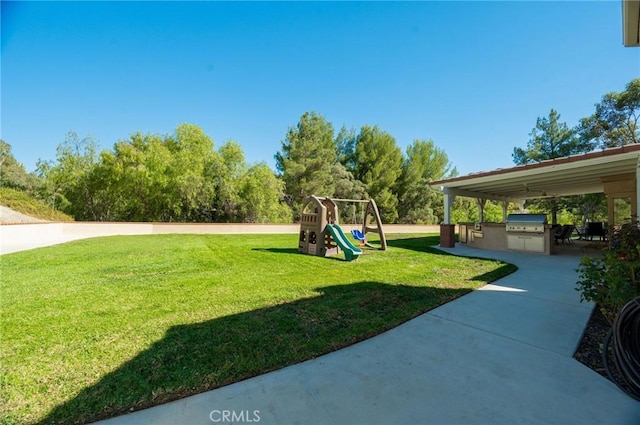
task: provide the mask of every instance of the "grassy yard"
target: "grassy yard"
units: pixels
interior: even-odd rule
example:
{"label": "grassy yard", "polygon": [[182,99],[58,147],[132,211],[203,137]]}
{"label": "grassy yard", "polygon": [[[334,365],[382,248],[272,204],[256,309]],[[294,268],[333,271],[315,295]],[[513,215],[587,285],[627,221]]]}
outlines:
{"label": "grassy yard", "polygon": [[388,329],[478,287],[514,271],[516,267],[499,262],[450,256],[427,247],[438,243],[437,236],[389,235],[387,252],[369,250],[356,262],[344,262],[341,257],[323,258],[296,253],[296,235],[157,235],[99,238],[1,256],[0,307],[1,371],[0,423],[84,423],[177,399],[290,365],[354,343]]}

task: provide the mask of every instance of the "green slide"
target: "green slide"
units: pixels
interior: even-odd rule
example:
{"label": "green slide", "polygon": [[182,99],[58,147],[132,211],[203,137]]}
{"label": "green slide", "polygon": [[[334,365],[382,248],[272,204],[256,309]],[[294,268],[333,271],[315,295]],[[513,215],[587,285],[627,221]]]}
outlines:
{"label": "green slide", "polygon": [[327,229],[334,240],[339,247],[344,251],[346,260],[351,261],[356,259],[362,254],[362,250],[352,244],[345,235],[342,229],[337,225],[332,225],[328,224]]}

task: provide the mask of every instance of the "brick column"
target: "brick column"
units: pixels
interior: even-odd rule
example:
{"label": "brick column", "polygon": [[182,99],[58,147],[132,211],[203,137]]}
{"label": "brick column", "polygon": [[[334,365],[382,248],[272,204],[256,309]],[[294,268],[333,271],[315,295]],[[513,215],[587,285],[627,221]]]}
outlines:
{"label": "brick column", "polygon": [[455,224],[440,224],[440,247],[451,248],[455,247]]}

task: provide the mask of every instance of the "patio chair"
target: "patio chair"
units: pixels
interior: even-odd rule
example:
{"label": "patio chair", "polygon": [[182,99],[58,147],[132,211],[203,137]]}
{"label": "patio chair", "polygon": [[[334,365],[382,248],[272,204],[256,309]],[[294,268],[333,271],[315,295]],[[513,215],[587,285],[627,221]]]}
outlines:
{"label": "patio chair", "polygon": [[587,224],[586,235],[585,240],[587,236],[592,241],[594,236],[599,236],[601,241],[606,239],[606,232],[604,227],[604,223],[600,222],[589,222]]}
{"label": "patio chair", "polygon": [[568,243],[573,243],[571,239],[572,234],[575,229],[574,225],[567,224],[560,227],[554,234],[555,243],[558,244],[559,239],[564,244],[565,240]]}

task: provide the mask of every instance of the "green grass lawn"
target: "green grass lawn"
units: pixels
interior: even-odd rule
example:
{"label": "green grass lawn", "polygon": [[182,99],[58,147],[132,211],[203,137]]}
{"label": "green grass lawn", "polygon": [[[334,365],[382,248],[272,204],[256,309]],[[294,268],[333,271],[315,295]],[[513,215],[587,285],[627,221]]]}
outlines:
{"label": "green grass lawn", "polygon": [[1,423],[84,423],[177,399],[310,359],[377,334],[515,270],[514,266],[495,261],[453,257],[427,247],[438,243],[438,236],[388,235],[388,251],[369,250],[357,261],[345,262],[342,256],[326,258],[297,254],[297,235],[154,235],[99,238],[0,256]]}

